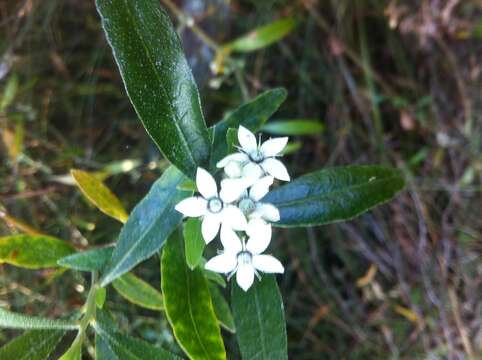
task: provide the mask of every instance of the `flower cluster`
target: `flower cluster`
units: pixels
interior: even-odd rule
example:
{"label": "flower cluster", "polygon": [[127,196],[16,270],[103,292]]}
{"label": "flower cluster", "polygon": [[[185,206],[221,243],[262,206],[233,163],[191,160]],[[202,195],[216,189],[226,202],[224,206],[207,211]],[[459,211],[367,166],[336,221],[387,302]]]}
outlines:
{"label": "flower cluster", "polygon": [[275,179],[289,181],[290,177],[284,165],[277,159],[287,143],[288,137],[270,139],[262,143],[258,143],[254,134],[241,125],[238,130],[239,152],[227,156],[217,163],[217,167],[225,169],[219,192],[215,179],[205,169],[197,168],[196,184],[199,195],[185,199],[176,205],[176,210],[188,217],[202,217],[201,231],[205,242],[210,243],[220,232],[220,239],[224,249],[206,263],[205,268],[211,271],[228,274],[228,280],[235,274],[237,283],[246,292],[253,283],[255,274],[259,279],[258,272],[271,273],[283,273],[284,269],[281,263],[271,255],[262,254],[267,248],[271,240],[272,231],[271,223],[279,221],[280,215],[276,206],[260,201],[268,192]]}

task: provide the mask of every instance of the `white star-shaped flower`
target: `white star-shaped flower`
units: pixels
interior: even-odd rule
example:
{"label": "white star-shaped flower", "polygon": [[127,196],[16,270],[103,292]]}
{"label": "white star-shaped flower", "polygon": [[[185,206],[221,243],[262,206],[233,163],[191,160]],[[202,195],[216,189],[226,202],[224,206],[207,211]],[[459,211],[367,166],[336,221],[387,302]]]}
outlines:
{"label": "white star-shaped flower", "polygon": [[277,259],[270,255],[261,254],[269,245],[271,237],[271,226],[267,225],[261,230],[251,235],[246,243],[238,237],[232,229],[223,227],[221,230],[221,241],[224,247],[224,251],[220,254],[210,259],[205,266],[206,269],[215,272],[229,274],[229,278],[235,274],[238,285],[246,292],[253,285],[255,275],[259,277],[258,271],[266,273],[284,273],[284,267]]}
{"label": "white star-shaped flower", "polygon": [[[221,194],[218,195],[218,190],[217,185],[213,177],[204,168],[198,168],[196,175],[196,185],[200,195],[187,198],[178,203],[174,208],[187,217],[203,217],[202,226],[202,234],[206,244],[214,239],[218,233],[220,226],[227,227],[240,231],[245,230],[247,226],[246,218],[242,211],[231,203],[238,199],[232,199],[231,195],[229,200]],[[231,194],[225,192],[227,195]]]}
{"label": "white star-shaped flower", "polygon": [[274,178],[271,176],[266,176],[256,181],[248,190],[245,190],[245,182],[241,179],[224,179],[221,183],[221,196],[230,197],[239,199],[238,206],[248,219],[262,219],[268,222],[276,222],[280,220],[280,214],[278,209],[274,205],[259,201],[269,192],[269,188],[273,183]]}
{"label": "white star-shaped flower", "polygon": [[274,138],[266,141],[258,145],[255,135],[250,131],[241,125],[238,130],[238,140],[241,146],[238,153],[228,155],[217,163],[217,168],[224,168],[227,175],[231,178],[245,178],[248,184],[247,188],[255,181],[265,174],[268,174],[279,180],[290,181],[290,177],[285,166],[276,158],[286,146],[288,141],[288,137]]}

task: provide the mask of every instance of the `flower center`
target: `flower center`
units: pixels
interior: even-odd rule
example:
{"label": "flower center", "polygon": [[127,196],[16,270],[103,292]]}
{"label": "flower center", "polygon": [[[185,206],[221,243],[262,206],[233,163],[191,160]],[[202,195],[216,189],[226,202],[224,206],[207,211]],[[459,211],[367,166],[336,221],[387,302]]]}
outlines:
{"label": "flower center", "polygon": [[248,197],[241,199],[241,200],[238,205],[239,208],[246,216],[250,214],[255,210],[256,206],[255,202],[250,198]]}
{"label": "flower center", "polygon": [[259,149],[249,154],[249,157],[253,162],[258,163],[262,162],[264,160],[264,156],[262,152]]}
{"label": "flower center", "polygon": [[218,213],[222,210],[223,206],[223,205],[222,201],[218,198],[211,198],[208,202],[208,208],[210,212],[214,213]]}
{"label": "flower center", "polygon": [[252,255],[250,252],[246,251],[240,251],[237,256],[237,260],[238,266],[251,264],[252,260]]}

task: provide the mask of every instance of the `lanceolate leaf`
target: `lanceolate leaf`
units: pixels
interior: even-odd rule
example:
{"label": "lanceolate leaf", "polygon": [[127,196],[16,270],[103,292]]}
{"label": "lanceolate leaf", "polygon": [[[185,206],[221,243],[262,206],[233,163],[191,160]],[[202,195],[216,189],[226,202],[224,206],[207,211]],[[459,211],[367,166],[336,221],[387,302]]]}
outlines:
{"label": "lanceolate leaf", "polygon": [[17,266],[31,269],[35,269],[53,267],[57,267],[57,260],[74,252],[74,248],[69,244],[59,239],[53,237],[40,235],[33,235],[20,234],[0,238],[0,263],[5,262]]}
{"label": "lanceolate leaf", "polygon": [[177,230],[169,238],[163,250],[161,260],[161,284],[166,314],[179,344],[189,357],[193,359],[227,359],[218,323],[214,311],[207,282],[202,271],[199,267],[191,271],[186,264],[185,259],[183,242]]}
{"label": "lanceolate leaf", "polygon": [[186,180],[185,176],[174,167],[170,167],[163,174],[160,179],[156,181],[146,196],[133,210],[127,222],[122,229],[114,251],[101,280],[101,286],[106,285],[132,268],[139,263],[152,255],[161,248],[167,238],[181,221],[182,215],[173,208],[176,204],[191,193],[176,189],[178,185]]}
{"label": "lanceolate leaf", "polygon": [[218,161],[227,154],[227,148],[226,135],[229,128],[238,128],[240,124],[254,132],[258,131],[271,115],[275,113],[286,98],[287,94],[286,90],[282,88],[277,88],[267,91],[259,95],[254,99],[244,104],[230,113],[222,120],[210,129],[213,139],[213,143],[210,166],[213,170]]}
{"label": "lanceolate leaf", "polygon": [[267,123],[262,127],[262,131],[272,134],[279,135],[287,135],[291,136],[302,135],[306,135],[317,134],[323,132],[324,128],[322,123],[317,120],[305,119],[294,119],[290,120],[271,121]]}
{"label": "lanceolate leaf", "polygon": [[96,360],[145,360],[149,359],[156,360],[176,360],[181,358],[163,349],[154,346],[144,341],[119,333],[113,323],[103,311],[98,311],[96,321],[94,327],[96,334]]}
{"label": "lanceolate leaf", "polygon": [[284,310],[281,296],[274,275],[263,275],[261,282],[257,280],[249,290],[245,292],[234,282],[232,282],[231,302],[238,343],[240,348],[243,359],[253,359],[262,360],[275,359],[279,360],[288,359],[287,352],[287,338],[285,324]]}
{"label": "lanceolate leaf", "polygon": [[108,247],[97,248],[88,250],[70,255],[62,258],[57,261],[58,265],[69,268],[79,271],[85,271],[89,272],[102,270],[112,255],[114,248],[113,246],[106,246]]}
{"label": "lanceolate leaf", "polygon": [[210,282],[209,288],[215,313],[219,323],[227,330],[232,333],[235,333],[235,328],[234,321],[229,305],[221,292],[217,286],[211,283]]}
{"label": "lanceolate leaf", "polygon": [[163,310],[163,301],[161,293],[154,288],[148,283],[131,273],[127,273],[113,281],[112,285],[121,296],[133,303],[142,307],[153,310]]}
{"label": "lanceolate leaf", "polygon": [[85,197],[99,209],[107,215],[116,219],[123,223],[127,222],[128,215],[119,199],[105,184],[92,174],[84,171],[73,169],[75,170],[71,170],[71,174],[80,190],[81,190]]}
{"label": "lanceolate leaf", "polygon": [[120,71],[129,97],[137,113],[148,133],[166,157],[175,165],[186,174],[193,177],[198,166],[205,166],[209,159],[210,144],[207,130],[202,113],[198,90],[186,60],[178,37],[167,14],[161,8],[158,0],[96,0],[97,8],[102,20],[103,27]]}
{"label": "lanceolate leaf", "polygon": [[351,166],[326,169],[305,175],[287,184],[273,190],[266,195],[263,201],[274,204],[280,210],[281,220],[272,225],[286,227],[320,225],[350,219],[357,216],[375,206],[391,199],[404,187],[404,180],[400,172],[396,169],[379,166],[358,166]]}
{"label": "lanceolate leaf", "polygon": [[201,221],[196,218],[189,218],[184,225],[183,231],[183,235],[185,243],[185,247],[186,261],[188,266],[193,269],[198,265],[201,260],[203,251],[206,245],[201,232]]}
{"label": "lanceolate leaf", "polygon": [[0,328],[34,329],[54,329],[75,330],[79,327],[77,323],[72,321],[62,320],[49,319],[31,316],[10,312],[1,308],[0,309]]}
{"label": "lanceolate leaf", "polygon": [[30,330],[15,338],[0,349],[0,359],[9,360],[43,360],[48,359],[50,354],[55,348],[65,333],[65,331],[59,330]]}
{"label": "lanceolate leaf", "polygon": [[225,48],[235,51],[242,52],[251,52],[268,46],[278,41],[291,32],[296,27],[296,21],[290,17],[281,19],[264,26],[256,29],[226,45]]}

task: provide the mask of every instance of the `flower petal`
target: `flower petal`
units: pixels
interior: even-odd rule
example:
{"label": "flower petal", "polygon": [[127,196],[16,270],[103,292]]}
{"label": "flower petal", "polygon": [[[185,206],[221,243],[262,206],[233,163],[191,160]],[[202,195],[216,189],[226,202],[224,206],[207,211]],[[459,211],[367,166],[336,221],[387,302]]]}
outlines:
{"label": "flower petal", "polygon": [[228,226],[222,226],[220,235],[222,244],[226,253],[228,252],[237,255],[241,250],[242,252],[242,246],[241,241],[235,232]]}
{"label": "flower petal", "polygon": [[240,124],[238,131],[238,140],[241,146],[245,152],[250,153],[257,150],[257,143],[255,135],[250,131],[246,128],[241,125]]}
{"label": "flower petal", "polygon": [[205,199],[209,199],[213,197],[217,197],[218,195],[217,186],[215,181],[211,174],[202,168],[198,167],[196,175],[196,181],[197,189]]}
{"label": "flower petal", "polygon": [[272,231],[271,225],[267,223],[261,219],[253,219],[249,221],[247,231],[249,238],[246,244],[246,249],[253,254],[259,254],[266,250],[271,241]]}
{"label": "flower petal", "polygon": [[239,231],[244,231],[247,227],[247,221],[245,216],[240,209],[233,205],[226,205],[223,209],[221,213],[223,225],[229,226],[233,229]]}
{"label": "flower petal", "polygon": [[224,253],[211,258],[205,265],[205,269],[216,272],[221,273],[228,273],[232,271],[236,268],[237,264],[237,259],[235,254],[228,253]]}
{"label": "flower petal", "polygon": [[263,170],[260,165],[252,162],[250,162],[244,166],[242,172],[242,176],[250,185],[248,186],[250,186],[255,183],[258,179],[262,177],[263,173]]}
{"label": "flower petal", "polygon": [[221,222],[221,218],[220,214],[207,213],[204,217],[202,224],[201,231],[204,239],[206,243],[207,244],[213,240],[216,236],[219,230],[219,229]]}
{"label": "flower petal", "polygon": [[281,180],[286,181],[290,181],[290,177],[285,166],[284,166],[282,162],[276,159],[272,158],[269,158],[264,160],[261,164],[261,166],[264,170],[275,178]]}
{"label": "flower petal", "polygon": [[228,155],[222,159],[216,164],[217,168],[224,168],[228,163],[232,161],[237,162],[244,163],[248,161],[249,161],[249,157],[246,154],[238,152],[239,153],[235,153]]}
{"label": "flower petal", "polygon": [[193,196],[195,197],[190,197],[183,200],[178,203],[175,207],[176,210],[180,212],[185,216],[190,217],[198,217],[206,214],[207,210],[207,201],[203,198],[199,196]]}
{"label": "flower petal", "polygon": [[250,288],[253,283],[254,279],[254,267],[250,264],[242,264],[244,265],[239,265],[237,270],[236,277],[237,282],[240,287],[245,291],[246,291]]}
{"label": "flower petal", "polygon": [[280,261],[274,257],[270,255],[254,255],[252,261],[254,268],[261,271],[265,273],[284,273],[284,268]]}
{"label": "flower petal", "polygon": [[249,191],[249,195],[254,201],[258,201],[264,197],[268,192],[270,187],[273,183],[274,178],[271,176],[265,176],[254,183]]}
{"label": "flower petal", "polygon": [[270,139],[266,141],[261,145],[260,149],[264,156],[266,157],[270,157],[275,156],[281,152],[285,147],[286,146],[288,141],[288,137],[279,137],[281,138],[276,138]]}
{"label": "flower petal", "polygon": [[231,203],[239,199],[246,190],[250,185],[246,179],[242,178],[236,179],[225,179],[221,181],[220,197],[224,203]]}
{"label": "flower petal", "polygon": [[254,212],[250,214],[249,218],[261,218],[267,221],[272,222],[276,222],[280,220],[280,213],[279,211],[274,205],[267,203],[258,202],[256,205],[256,208]]}

